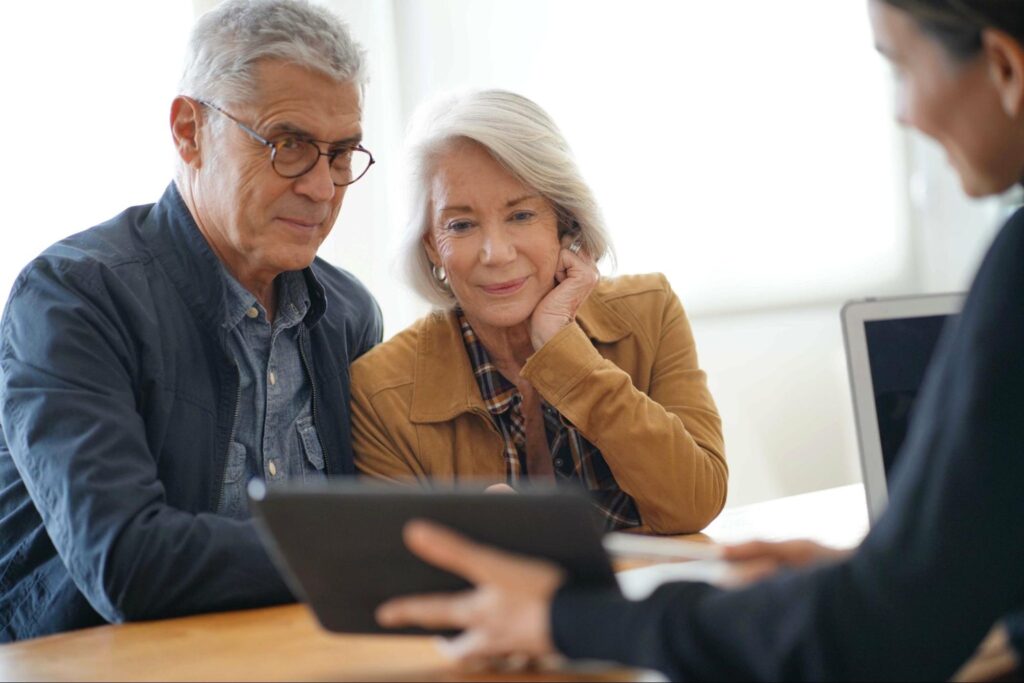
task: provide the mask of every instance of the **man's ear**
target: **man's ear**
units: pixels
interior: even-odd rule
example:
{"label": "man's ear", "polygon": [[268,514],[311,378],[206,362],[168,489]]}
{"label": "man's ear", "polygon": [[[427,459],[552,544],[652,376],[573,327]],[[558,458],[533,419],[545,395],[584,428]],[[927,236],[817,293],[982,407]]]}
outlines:
{"label": "man's ear", "polygon": [[199,129],[202,118],[201,105],[193,99],[179,95],[173,100],[170,115],[171,130],[177,152],[180,158],[188,165],[198,168],[201,164]]}
{"label": "man's ear", "polygon": [[1020,119],[1024,114],[1024,46],[1010,35],[997,29],[985,29],[982,34],[983,49],[987,59],[990,78],[997,89],[1003,109],[1008,116],[1014,119]]}

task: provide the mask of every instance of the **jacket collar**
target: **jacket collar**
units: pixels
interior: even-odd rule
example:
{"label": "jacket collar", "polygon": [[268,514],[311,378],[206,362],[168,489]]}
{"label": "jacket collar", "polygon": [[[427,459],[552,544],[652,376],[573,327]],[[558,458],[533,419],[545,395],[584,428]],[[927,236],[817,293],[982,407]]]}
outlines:
{"label": "jacket collar", "polygon": [[[448,421],[463,413],[474,412],[489,417],[489,413],[482,397],[466,350],[456,314],[452,311],[434,311],[422,322],[418,339],[409,419],[414,423],[432,423]],[[631,330],[624,320],[609,307],[596,291],[584,303],[577,312],[577,322],[591,340],[597,343],[610,343],[618,341],[629,335]]]}
{"label": "jacket collar", "polygon": [[[229,298],[223,273],[223,266],[203,236],[173,181],[159,200],[151,209],[142,227],[155,259],[160,263],[193,312],[211,328],[221,328],[229,315]],[[308,266],[301,271],[309,290],[311,303],[305,317],[306,327],[312,327],[323,315],[326,309],[325,289]]]}

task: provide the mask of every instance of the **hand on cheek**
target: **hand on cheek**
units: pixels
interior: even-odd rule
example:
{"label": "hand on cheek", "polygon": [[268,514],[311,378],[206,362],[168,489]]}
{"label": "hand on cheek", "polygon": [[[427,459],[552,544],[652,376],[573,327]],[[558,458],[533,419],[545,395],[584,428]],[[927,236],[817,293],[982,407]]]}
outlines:
{"label": "hand on cheek", "polygon": [[561,248],[555,272],[556,286],[539,302],[530,318],[531,339],[534,349],[539,349],[563,328],[573,323],[578,309],[590,294],[601,278],[596,265],[589,255],[582,250],[576,253],[567,248]]}

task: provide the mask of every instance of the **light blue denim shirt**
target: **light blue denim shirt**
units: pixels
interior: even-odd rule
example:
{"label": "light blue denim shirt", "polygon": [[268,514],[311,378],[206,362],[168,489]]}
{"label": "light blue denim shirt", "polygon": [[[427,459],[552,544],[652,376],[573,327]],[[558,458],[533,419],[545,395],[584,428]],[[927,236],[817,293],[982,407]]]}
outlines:
{"label": "light blue denim shirt", "polygon": [[278,312],[273,324],[268,323],[265,308],[225,270],[227,304],[227,341],[239,370],[240,384],[235,422],[226,465],[222,496],[217,513],[242,520],[249,516],[246,488],[251,478],[260,477],[269,485],[286,480],[310,480],[324,477],[324,459],[322,447],[312,418],[311,383],[301,356],[298,336],[300,323],[310,308],[309,290],[300,272],[284,272],[278,278]]}

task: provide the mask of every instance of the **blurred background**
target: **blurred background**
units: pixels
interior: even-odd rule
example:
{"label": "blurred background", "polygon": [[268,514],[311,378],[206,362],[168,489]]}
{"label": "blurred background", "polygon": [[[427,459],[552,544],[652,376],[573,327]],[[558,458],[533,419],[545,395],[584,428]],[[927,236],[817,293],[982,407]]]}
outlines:
{"label": "blurred background", "polygon": [[[394,259],[405,225],[406,176],[401,157],[404,126],[415,106],[438,91],[469,86],[505,88],[523,93],[551,112],[567,137],[606,214],[618,258],[606,274],[660,271],[667,275],[690,314],[703,365],[723,417],[731,471],[730,506],[860,481],[860,471],[839,318],[841,303],[855,298],[964,290],[996,228],[1020,196],[977,202],[964,199],[940,149],[894,124],[892,76],[873,49],[864,3],[824,3],[817,0],[702,2],[654,0],[321,0],[349,22],[353,34],[369,50],[371,78],[364,122],[365,143],[380,163],[352,189],[322,256],[362,278],[382,304],[388,337],[429,310],[403,282]],[[22,266],[49,244],[135,205],[154,202],[171,179],[174,163],[168,120],[190,25],[216,0],[99,0],[38,3],[21,0],[5,11],[0,128],[5,134],[3,165],[4,233],[0,248],[0,296],[5,297]]]}

